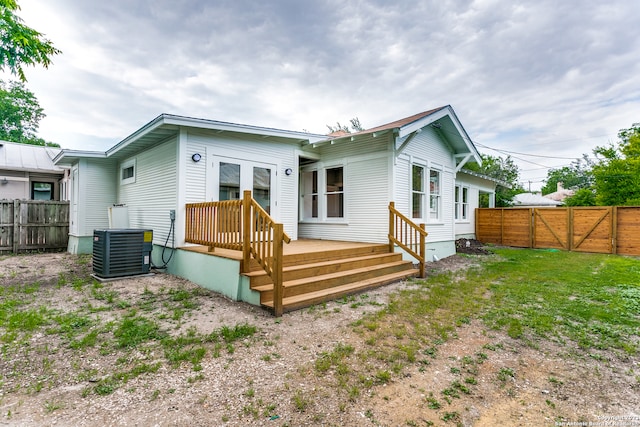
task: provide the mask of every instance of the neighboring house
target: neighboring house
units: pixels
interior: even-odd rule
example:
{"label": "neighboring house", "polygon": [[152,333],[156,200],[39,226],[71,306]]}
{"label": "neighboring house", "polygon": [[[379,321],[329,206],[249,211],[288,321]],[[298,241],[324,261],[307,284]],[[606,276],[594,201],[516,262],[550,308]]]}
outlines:
{"label": "neighboring house", "polygon": [[64,169],[54,164],[53,158],[60,153],[60,149],[48,147],[0,141],[0,199],[60,200],[65,200],[66,191],[65,180],[66,173]]}
{"label": "neighboring house", "polygon": [[[239,199],[245,190],[251,190],[254,198],[276,221],[284,224],[284,230],[292,240],[315,239],[389,244],[389,202],[395,202],[395,208],[416,223],[426,223],[429,260],[454,255],[456,236],[470,237],[474,231],[474,213],[481,192],[488,193],[493,201],[496,182],[480,175],[461,171],[466,162],[480,162],[480,156],[450,105],[353,134],[322,135],[162,114],[105,152],[64,150],[54,159],[57,165],[69,167],[71,172],[71,207],[69,251],[75,253],[91,253],[93,229],[108,228],[108,209],[115,204],[126,204],[131,228],[153,228],[154,260],[168,240],[176,248],[185,247],[186,203]],[[196,272],[187,272],[187,251],[178,251],[168,270],[197,282],[213,279],[192,277]],[[175,211],[175,234],[170,236],[170,211]]]}
{"label": "neighboring house", "polygon": [[557,191],[555,192],[544,195],[544,197],[555,201],[562,202],[567,198],[575,195],[575,191],[573,190],[563,188],[563,183],[558,181],[557,186]]}
{"label": "neighboring house", "polygon": [[513,201],[513,207],[554,207],[562,205],[564,203],[557,201],[553,200],[536,193],[521,193],[514,196]]}

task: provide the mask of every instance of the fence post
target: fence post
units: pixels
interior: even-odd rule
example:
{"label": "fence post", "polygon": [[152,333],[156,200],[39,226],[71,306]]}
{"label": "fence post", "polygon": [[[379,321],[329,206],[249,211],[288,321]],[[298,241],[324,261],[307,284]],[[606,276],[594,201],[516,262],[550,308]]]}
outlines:
{"label": "fence post", "polygon": [[17,253],[20,246],[20,231],[21,205],[19,200],[15,198],[14,202],[13,221],[13,246],[12,250],[14,254]]}
{"label": "fence post", "polygon": [[617,254],[617,222],[618,222],[617,218],[618,208],[617,206],[612,206],[611,209],[612,222],[611,225],[611,253],[613,254]]}
{"label": "fence post", "polygon": [[[425,235],[422,233],[420,233],[420,255],[421,259],[420,264],[420,275],[421,279],[426,277],[425,272],[426,252]],[[425,230],[425,224],[423,223],[419,225],[422,230]]]}
{"label": "fence post", "polygon": [[394,252],[394,244],[392,240],[392,236],[395,236],[395,229],[394,214],[393,210],[395,209],[395,204],[393,201],[389,203],[389,232],[388,230],[389,236],[388,234],[389,242],[389,252],[392,253]]}
{"label": "fence post", "polygon": [[251,205],[251,190],[245,190],[243,194],[242,211],[242,243],[243,261],[242,263],[243,273],[248,273],[250,270],[251,250],[250,252],[251,240],[252,218],[253,220]]}
{"label": "fence post", "polygon": [[273,241],[274,248],[272,265],[274,292],[273,297],[274,311],[275,317],[281,317],[283,313],[283,259],[283,250],[284,228],[282,223],[273,223],[274,232]]}

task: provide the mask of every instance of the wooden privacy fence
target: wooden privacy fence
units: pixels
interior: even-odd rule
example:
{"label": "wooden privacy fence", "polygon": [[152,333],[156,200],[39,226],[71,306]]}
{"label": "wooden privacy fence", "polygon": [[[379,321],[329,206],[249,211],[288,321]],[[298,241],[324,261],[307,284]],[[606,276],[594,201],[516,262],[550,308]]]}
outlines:
{"label": "wooden privacy fence", "polygon": [[69,202],[24,200],[0,200],[0,253],[11,252],[15,253],[31,251],[47,251],[67,249],[69,226]]}
{"label": "wooden privacy fence", "polygon": [[571,251],[633,255],[640,255],[640,207],[575,207],[559,208],[484,208],[476,210],[476,238],[482,242],[517,247],[540,248],[552,248]]}

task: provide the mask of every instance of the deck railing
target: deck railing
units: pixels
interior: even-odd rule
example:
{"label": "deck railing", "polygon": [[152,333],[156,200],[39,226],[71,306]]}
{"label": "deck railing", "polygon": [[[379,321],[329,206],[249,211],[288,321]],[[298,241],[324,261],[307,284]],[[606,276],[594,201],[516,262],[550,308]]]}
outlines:
{"label": "deck railing", "polygon": [[185,242],[209,246],[210,251],[220,248],[242,251],[243,256],[242,265],[243,273],[249,272],[252,256],[271,278],[274,285],[274,311],[276,316],[281,316],[283,312],[283,242],[289,243],[290,239],[283,229],[283,225],[274,221],[269,215],[252,197],[250,191],[245,191],[241,200],[215,202],[193,203],[186,205],[186,225]]}
{"label": "deck railing", "polygon": [[389,207],[389,249],[392,253],[396,244],[418,260],[419,263],[420,277],[425,277],[426,246],[425,241],[428,234],[425,230],[425,224],[416,224],[397,210],[396,211],[394,202],[390,202]]}

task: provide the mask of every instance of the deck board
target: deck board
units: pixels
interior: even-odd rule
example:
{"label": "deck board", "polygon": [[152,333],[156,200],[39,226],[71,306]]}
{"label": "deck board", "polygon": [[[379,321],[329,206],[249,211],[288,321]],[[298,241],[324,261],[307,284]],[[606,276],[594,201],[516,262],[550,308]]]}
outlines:
{"label": "deck board", "polygon": [[[297,255],[311,253],[319,253],[333,250],[354,249],[372,246],[376,244],[368,243],[340,241],[305,239],[299,239],[283,245],[283,255]],[[209,252],[207,246],[194,245],[181,247],[179,249],[232,259],[242,260],[242,252],[240,251],[219,248],[215,248],[214,252]]]}

